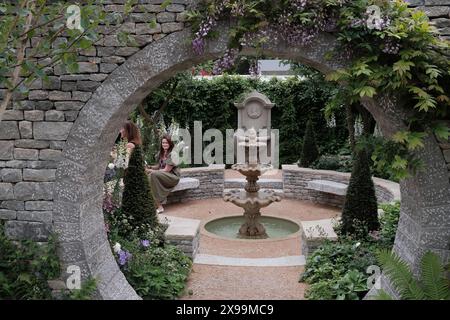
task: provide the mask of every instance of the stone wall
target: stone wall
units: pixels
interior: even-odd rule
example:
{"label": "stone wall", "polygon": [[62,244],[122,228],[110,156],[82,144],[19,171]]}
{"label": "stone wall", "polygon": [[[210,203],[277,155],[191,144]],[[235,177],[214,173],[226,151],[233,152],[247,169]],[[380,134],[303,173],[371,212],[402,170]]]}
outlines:
{"label": "stone wall", "polygon": [[167,203],[185,202],[187,201],[221,197],[224,189],[224,179],[225,165],[211,165],[207,167],[189,168],[181,169],[181,177],[188,177],[198,179],[200,183],[198,188],[179,191],[170,194],[167,199]]}
{"label": "stone wall", "polygon": [[[409,2],[411,6],[424,11],[430,19],[432,24],[435,26],[444,39],[450,40],[450,0],[410,0]],[[450,181],[450,139],[446,141],[439,141],[439,144],[442,151],[447,164],[449,181]],[[450,127],[450,121],[446,121],[446,125]]]}
{"label": "stone wall", "polygon": [[[297,165],[283,165],[283,190],[285,198],[291,198],[301,200],[309,200],[314,202],[338,207],[342,207],[344,203],[345,197],[343,196],[307,189],[308,181],[315,180],[325,180],[348,184],[350,179],[350,173],[344,173],[326,170],[316,170],[298,167]],[[397,183],[377,178],[373,179],[376,191],[377,198],[379,202],[390,202],[396,200],[400,200],[400,193],[399,186]]]}
{"label": "stone wall", "polygon": [[446,39],[450,39],[450,0],[409,0],[410,6],[415,7],[419,9],[424,11],[428,16],[441,35]]}
{"label": "stone wall", "polygon": [[[55,174],[70,131],[82,108],[105,79],[129,57],[150,43],[158,40],[175,31],[183,30],[187,0],[173,0],[164,10],[160,5],[165,0],[140,0],[148,12],[136,8],[122,25],[100,25],[99,32],[103,37],[92,49],[80,51],[79,59],[79,73],[70,75],[60,65],[47,67],[46,72],[49,76],[49,84],[38,80],[34,82],[28,95],[15,94],[13,100],[0,123],[0,219],[6,220],[6,233],[14,239],[25,238],[41,241],[45,240],[52,228],[54,201]],[[124,0],[108,0],[104,2],[106,12],[124,12]],[[117,38],[117,30],[127,31],[136,41],[138,45],[128,46],[120,43]],[[37,35],[31,39],[27,53],[40,41]],[[6,89],[0,83],[0,101]],[[150,28],[148,23],[156,18],[156,27]],[[57,41],[66,42],[67,38],[61,37]]]}

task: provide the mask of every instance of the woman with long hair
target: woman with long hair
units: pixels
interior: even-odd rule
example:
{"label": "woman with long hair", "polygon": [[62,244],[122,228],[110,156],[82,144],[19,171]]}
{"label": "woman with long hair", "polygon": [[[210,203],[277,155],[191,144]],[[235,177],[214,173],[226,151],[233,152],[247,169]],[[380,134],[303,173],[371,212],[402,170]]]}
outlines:
{"label": "woman with long hair", "polygon": [[132,150],[137,145],[142,145],[142,141],[139,129],[135,124],[129,121],[128,120],[120,130],[120,134],[122,139],[126,139],[128,143],[127,144],[127,149]]}
{"label": "woman with long hair", "polygon": [[179,182],[180,178],[180,173],[179,169],[172,159],[172,152],[174,144],[169,135],[165,135],[161,140],[160,149],[158,156],[158,164],[150,168],[152,169],[147,169],[150,173],[150,182],[152,191],[157,207],[157,213],[161,213],[165,210],[162,205],[165,201],[167,196]]}

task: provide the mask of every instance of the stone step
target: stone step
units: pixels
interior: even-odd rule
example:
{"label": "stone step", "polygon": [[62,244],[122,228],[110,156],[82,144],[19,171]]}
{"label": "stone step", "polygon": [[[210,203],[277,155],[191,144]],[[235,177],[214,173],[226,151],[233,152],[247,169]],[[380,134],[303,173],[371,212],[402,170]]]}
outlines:
{"label": "stone step", "polygon": [[176,246],[187,255],[194,259],[199,245],[200,227],[201,221],[196,219],[190,219],[171,216],[160,214],[159,213],[158,218],[161,223],[168,223],[168,228],[165,233],[166,239],[168,243]]}
{"label": "stone step", "polygon": [[197,254],[193,262],[197,264],[214,265],[229,266],[252,267],[273,267],[296,266],[301,266],[305,265],[305,258],[303,255],[297,256],[287,256],[271,258],[250,258],[232,257],[220,256],[204,254]]}
{"label": "stone step", "polygon": [[[283,189],[283,183],[282,179],[261,179],[257,182],[261,188],[270,189]],[[244,188],[244,187],[246,183],[246,179],[244,178],[232,178],[228,179],[224,179],[224,188],[231,189]]]}

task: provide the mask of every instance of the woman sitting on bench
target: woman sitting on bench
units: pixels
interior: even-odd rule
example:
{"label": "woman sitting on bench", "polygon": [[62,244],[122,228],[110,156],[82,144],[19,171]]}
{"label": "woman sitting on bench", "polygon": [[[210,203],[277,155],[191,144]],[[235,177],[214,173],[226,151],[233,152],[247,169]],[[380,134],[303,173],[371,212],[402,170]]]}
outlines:
{"label": "woman sitting on bench", "polygon": [[146,172],[150,172],[150,182],[153,195],[157,206],[156,210],[158,214],[164,211],[162,204],[165,202],[168,195],[178,183],[180,179],[180,170],[172,160],[171,152],[172,152],[174,145],[170,137],[166,135],[161,139],[160,151],[158,155],[158,160],[159,164],[150,167]]}

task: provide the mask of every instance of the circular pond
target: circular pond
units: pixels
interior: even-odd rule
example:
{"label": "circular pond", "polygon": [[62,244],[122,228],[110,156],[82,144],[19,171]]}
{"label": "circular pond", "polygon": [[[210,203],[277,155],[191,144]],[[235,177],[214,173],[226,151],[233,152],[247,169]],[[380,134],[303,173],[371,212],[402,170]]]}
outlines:
{"label": "circular pond", "polygon": [[[244,216],[233,216],[213,220],[205,224],[205,229],[209,232],[225,238],[240,239],[238,232],[240,227],[245,221]],[[292,221],[280,218],[268,216],[262,216],[259,220],[266,230],[269,239],[282,238],[297,232],[299,229],[299,225]]]}

